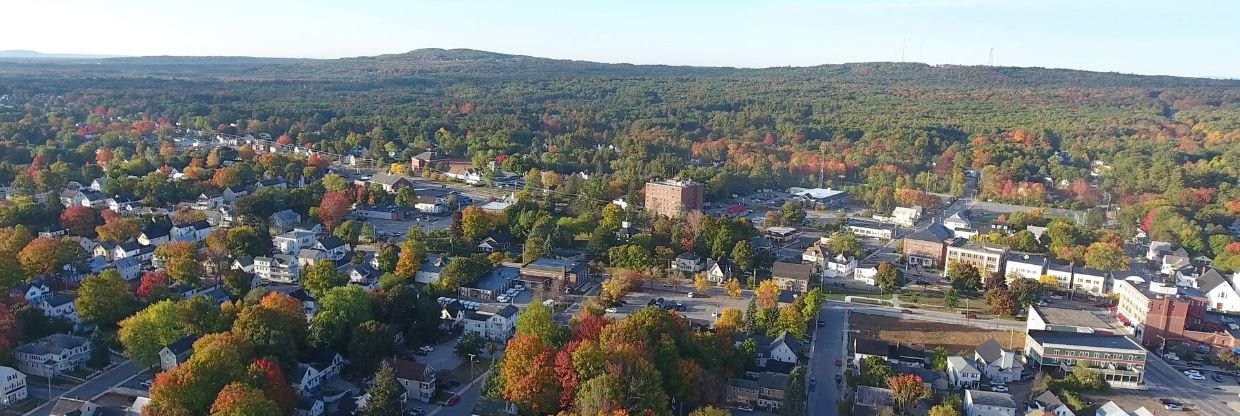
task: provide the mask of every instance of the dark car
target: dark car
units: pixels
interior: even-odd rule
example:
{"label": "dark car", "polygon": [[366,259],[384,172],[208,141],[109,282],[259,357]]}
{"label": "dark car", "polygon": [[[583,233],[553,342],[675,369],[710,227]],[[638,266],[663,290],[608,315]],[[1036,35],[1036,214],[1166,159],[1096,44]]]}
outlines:
{"label": "dark car", "polygon": [[655,306],[657,302],[653,299],[652,299],[648,302],[647,306]]}
{"label": "dark car", "polygon": [[822,320],[818,320],[817,322],[817,326],[820,328],[825,327],[825,322]]}
{"label": "dark car", "polygon": [[810,392],[814,392],[816,388],[816,381],[812,380],[808,383],[808,391]]}
{"label": "dark car", "polygon": [[460,402],[461,399],[459,395],[455,394],[454,394],[446,401],[444,406],[446,407],[450,407],[455,405]]}

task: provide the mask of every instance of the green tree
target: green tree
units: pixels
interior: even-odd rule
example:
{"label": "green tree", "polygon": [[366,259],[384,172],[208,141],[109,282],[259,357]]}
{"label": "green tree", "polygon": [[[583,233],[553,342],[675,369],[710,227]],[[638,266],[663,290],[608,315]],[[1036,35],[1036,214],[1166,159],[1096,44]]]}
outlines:
{"label": "green tree", "polygon": [[902,272],[888,262],[880,262],[877,267],[877,272],[875,276],[875,284],[884,292],[891,293],[896,289],[902,287],[904,283]]}
{"label": "green tree", "polygon": [[959,296],[957,290],[954,288],[948,288],[944,295],[944,305],[949,308],[954,309],[959,306]]}
{"label": "green tree", "polygon": [[756,297],[751,297],[747,305],[744,317],[744,329],[745,333],[750,335],[757,334],[760,329],[758,326],[758,310]]}
{"label": "green tree", "polygon": [[946,351],[944,347],[938,345],[933,351],[933,355],[931,361],[931,369],[938,371],[944,371],[947,366],[947,360],[948,356]]}
{"label": "green tree", "polygon": [[1121,247],[1102,242],[1095,242],[1089,246],[1085,253],[1085,263],[1086,267],[1102,270],[1114,271],[1127,270],[1129,266],[1128,260]]}
{"label": "green tree", "polygon": [[893,374],[889,364],[884,357],[872,356],[863,358],[860,364],[861,370],[861,377],[860,384],[868,386],[879,387],[885,387],[887,378]]}
{"label": "green tree", "polygon": [[846,231],[837,231],[829,237],[827,247],[832,253],[843,254],[855,257],[860,257],[864,255],[864,249],[860,242],[853,233]]}
{"label": "green tree", "polygon": [[[400,252],[395,245],[384,245],[379,251],[377,255],[378,269],[379,273],[390,273],[395,272],[398,262]],[[416,261],[416,259],[412,259],[411,260]]]}
{"label": "green tree", "polygon": [[796,204],[791,201],[786,201],[781,208],[783,222],[787,225],[792,226],[801,226],[805,220],[807,215],[805,211],[801,206]]}
{"label": "green tree", "polygon": [[689,416],[728,416],[731,414],[726,410],[712,406],[705,406],[697,409],[690,413]]}
{"label": "green tree", "polygon": [[311,320],[309,340],[311,344],[317,347],[327,347],[341,349],[347,345],[348,336],[352,333],[352,329],[364,322],[371,319],[371,302],[368,294],[358,286],[352,285],[347,285],[326,290],[323,295],[319,296],[320,310]]}
{"label": "green tree", "polygon": [[517,334],[523,334],[535,337],[545,345],[554,346],[560,345],[567,337],[564,328],[555,323],[552,309],[536,299],[531,301],[525,310],[518,317],[515,330]]}
{"label": "green tree", "polygon": [[458,356],[467,357],[470,355],[476,355],[480,354],[486,342],[481,336],[476,333],[471,332],[462,337],[456,346],[455,352]]}
{"label": "green tree", "polygon": [[744,240],[739,240],[734,246],[731,253],[731,258],[734,264],[741,270],[745,271],[753,269],[754,257],[753,252],[748,241]]}
{"label": "green tree", "polygon": [[1037,302],[1041,297],[1044,289],[1042,284],[1031,279],[1019,278],[1015,278],[1009,284],[1009,290],[1017,302],[1017,305],[1020,310],[1025,310],[1031,305]]}
{"label": "green tree", "polygon": [[949,280],[951,281],[952,287],[958,290],[976,290],[982,286],[982,278],[981,274],[976,267],[968,264],[953,261],[949,263],[947,273]]}
{"label": "green tree", "polygon": [[787,416],[802,416],[805,414],[807,397],[806,384],[806,371],[804,366],[795,366],[789,375],[785,398],[781,407],[781,414]]}
{"label": "green tree", "polygon": [[368,391],[370,397],[361,409],[359,413],[364,416],[403,416],[400,398],[402,389],[397,382],[394,371],[388,363],[385,361],[380,363],[378,372],[376,373],[374,383]]}
{"label": "green tree", "polygon": [[302,278],[301,285],[307,289],[316,296],[320,296],[325,293],[330,289],[346,285],[349,279],[345,274],[341,273],[331,261],[327,260],[320,260],[304,270]]}
{"label": "green tree", "polygon": [[126,357],[144,366],[153,366],[159,363],[158,352],[164,347],[170,344],[186,334],[181,328],[180,323],[182,315],[173,301],[166,300],[151,305],[120,322],[118,335]]}
{"label": "green tree", "polygon": [[78,313],[84,321],[107,327],[115,326],[119,321],[132,314],[136,310],[137,302],[131,291],[128,284],[114,268],[102,272],[98,275],[89,276],[82,281],[75,304]]}
{"label": "green tree", "polygon": [[349,360],[353,371],[357,374],[373,374],[383,357],[389,356],[396,351],[396,347],[392,335],[382,323],[370,319],[353,329],[352,335],[347,348]]}

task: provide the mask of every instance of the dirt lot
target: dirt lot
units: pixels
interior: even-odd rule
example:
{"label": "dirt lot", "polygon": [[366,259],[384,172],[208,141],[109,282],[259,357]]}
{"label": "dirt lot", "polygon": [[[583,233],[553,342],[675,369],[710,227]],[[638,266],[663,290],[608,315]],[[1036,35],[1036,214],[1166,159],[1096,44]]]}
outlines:
{"label": "dirt lot", "polygon": [[[1164,414],[1165,411],[1162,404],[1158,401],[1159,397],[1152,396],[1150,393],[1139,391],[1128,391],[1120,389],[1115,389],[1103,394],[1096,395],[1086,394],[1082,394],[1082,399],[1093,404],[1083,412],[1076,413],[1092,414],[1108,401],[1115,401],[1117,405],[1126,410],[1132,411],[1140,407],[1144,407],[1148,410],[1156,414]],[[1197,414],[1196,412],[1189,411],[1177,413],[1186,415]]]}
{"label": "dirt lot", "polygon": [[904,320],[892,317],[864,314],[852,314],[849,322],[851,330],[859,331],[856,336],[865,339],[879,339],[890,343],[923,344],[928,349],[943,345],[949,354],[971,354],[975,347],[993,337],[1004,347],[1010,349],[1023,349],[1024,334],[959,325],[913,320]]}

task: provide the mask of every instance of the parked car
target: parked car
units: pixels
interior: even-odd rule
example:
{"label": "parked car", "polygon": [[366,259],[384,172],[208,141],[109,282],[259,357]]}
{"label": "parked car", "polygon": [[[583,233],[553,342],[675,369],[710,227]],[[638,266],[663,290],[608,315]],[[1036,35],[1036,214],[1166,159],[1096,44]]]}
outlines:
{"label": "parked car", "polygon": [[425,414],[425,410],[424,409],[419,407],[416,407],[409,410],[409,415],[412,416],[421,416]]}
{"label": "parked car", "polygon": [[1186,376],[1191,380],[1198,381],[1205,381],[1206,379],[1205,377],[1199,374],[1187,373],[1186,372]]}
{"label": "parked car", "polygon": [[511,297],[507,295],[498,295],[496,299],[497,302],[505,303],[510,301]]}
{"label": "parked car", "polygon": [[738,410],[748,412],[753,412],[754,409],[751,406],[747,405],[740,405],[735,408]]}
{"label": "parked car", "polygon": [[693,292],[688,292],[687,295],[688,298],[693,298],[695,297],[695,293]]}
{"label": "parked car", "polygon": [[618,309],[615,307],[609,307],[605,309],[605,312],[610,313],[618,313]]}
{"label": "parked car", "polygon": [[1000,385],[998,386],[993,386],[992,385],[991,390],[995,392],[1001,392],[1005,393],[1009,391],[1009,390],[1007,386]]}
{"label": "parked car", "polygon": [[817,326],[820,328],[825,327],[825,322],[822,320],[818,320],[817,322]]}
{"label": "parked car", "polygon": [[816,381],[812,380],[808,383],[808,391],[810,392],[814,392],[816,388]]}
{"label": "parked car", "polygon": [[460,396],[456,394],[453,394],[445,403],[445,407],[450,407],[455,405],[460,402]]}
{"label": "parked car", "polygon": [[842,360],[838,359],[836,359],[834,363],[835,366],[840,367],[842,366]]}
{"label": "parked car", "polygon": [[430,346],[421,346],[423,347],[419,347],[419,351],[425,352],[427,353],[432,352],[434,351],[434,347]]}

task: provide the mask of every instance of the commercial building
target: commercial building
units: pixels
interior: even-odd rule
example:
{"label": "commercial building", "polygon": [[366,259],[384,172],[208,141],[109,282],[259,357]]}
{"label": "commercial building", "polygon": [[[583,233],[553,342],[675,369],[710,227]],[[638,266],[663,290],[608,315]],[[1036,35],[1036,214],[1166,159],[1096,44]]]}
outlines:
{"label": "commercial building", "polygon": [[835,190],[828,188],[814,188],[810,189],[793,187],[788,189],[788,193],[793,195],[806,202],[813,203],[816,207],[823,208],[841,207],[848,203],[849,197],[845,191]]}
{"label": "commercial building", "polygon": [[1068,332],[1031,330],[1027,332],[1025,347],[1025,355],[1030,364],[1037,368],[1058,367],[1065,371],[1071,372],[1079,360],[1088,363],[1090,371],[1098,374],[1113,387],[1137,387],[1143,383],[1147,351],[1133,340],[1123,335],[1105,335]]}
{"label": "commercial building", "polygon": [[575,287],[585,280],[587,271],[586,264],[581,262],[573,262],[558,260],[550,258],[540,258],[519,267],[520,280],[527,282],[533,287],[541,287],[554,281],[560,281],[566,288]]}
{"label": "commercial building", "polygon": [[1068,264],[1050,262],[1047,266],[1046,274],[1056,279],[1060,289],[1097,296],[1102,296],[1107,292],[1109,273],[1104,271]]}
{"label": "commercial building", "polygon": [[674,218],[682,213],[703,208],[705,188],[703,184],[690,181],[674,180],[666,180],[658,182],[647,182],[645,188],[645,209],[653,215],[659,215]]}
{"label": "commercial building", "polygon": [[894,238],[896,226],[888,224],[884,224],[872,221],[852,219],[846,219],[844,227],[857,236],[875,238],[887,240]]}
{"label": "commercial building", "polygon": [[935,269],[944,267],[944,260],[948,243],[953,237],[952,232],[941,224],[935,223],[923,230],[904,237],[903,242],[903,248],[905,260],[908,264]]}
{"label": "commercial building", "polygon": [[[973,242],[966,240],[958,240],[947,248],[945,265],[954,262],[974,266],[984,277],[996,273],[1003,273],[1004,259],[1007,253],[1007,248],[1003,246]],[[945,266],[944,275],[948,272]]]}
{"label": "commercial building", "polygon": [[1048,261],[1047,256],[1033,254],[1009,252],[1006,257],[1005,266],[1005,276],[1009,282],[1016,278],[1028,279],[1037,281],[1045,274]]}
{"label": "commercial building", "polygon": [[1026,330],[1040,330],[1084,333],[1113,334],[1113,327],[1090,311],[1049,306],[1042,306],[1030,305],[1027,312],[1026,325]]}

